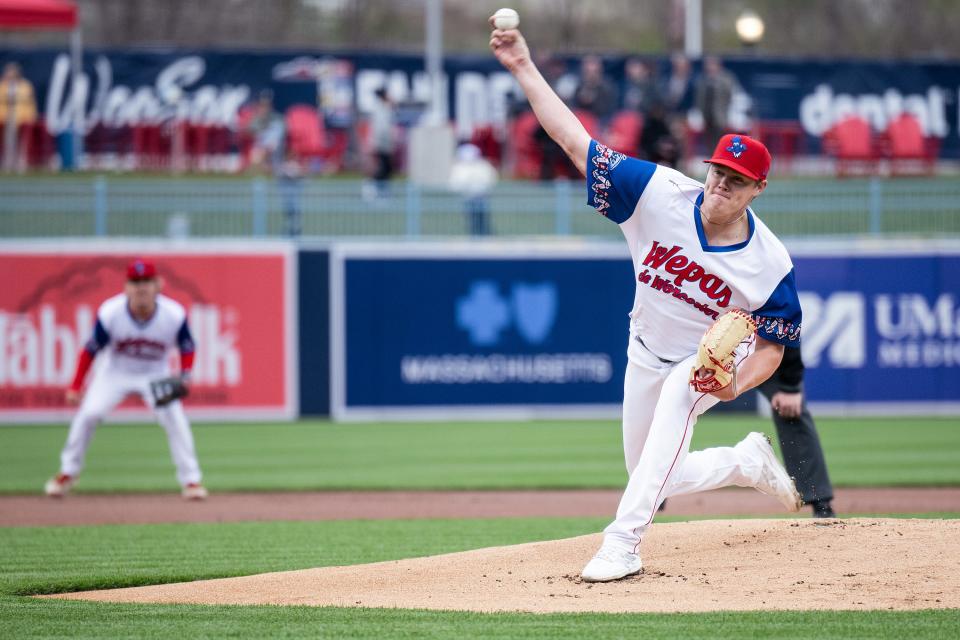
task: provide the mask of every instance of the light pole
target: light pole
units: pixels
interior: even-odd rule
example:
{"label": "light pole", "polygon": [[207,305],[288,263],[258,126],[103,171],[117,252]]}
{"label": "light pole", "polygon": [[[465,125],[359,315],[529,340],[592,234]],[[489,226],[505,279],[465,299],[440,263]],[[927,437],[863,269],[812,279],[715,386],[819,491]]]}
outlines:
{"label": "light pole", "polygon": [[751,49],[755,47],[762,39],[764,35],[765,27],[763,20],[758,14],[751,10],[745,10],[740,14],[736,20],[735,25],[736,32],[741,42],[746,48]]}

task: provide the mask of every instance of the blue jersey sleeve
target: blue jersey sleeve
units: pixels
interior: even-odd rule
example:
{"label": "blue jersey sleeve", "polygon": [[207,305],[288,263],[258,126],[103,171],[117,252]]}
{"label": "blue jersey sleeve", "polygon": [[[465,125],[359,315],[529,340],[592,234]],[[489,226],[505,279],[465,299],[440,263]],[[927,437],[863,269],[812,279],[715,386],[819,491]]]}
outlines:
{"label": "blue jersey sleeve", "polygon": [[101,349],[109,343],[110,337],[108,333],[98,317],[95,324],[93,333],[91,337],[85,345],[85,349],[92,354],[96,354]]}
{"label": "blue jersey sleeve", "polygon": [[589,148],[587,162],[587,186],[588,204],[593,207],[601,214],[621,224],[631,217],[643,192],[656,170],[657,164],[630,157],[615,151],[592,139]]}
{"label": "blue jersey sleeve", "polygon": [[791,347],[800,347],[800,339],[802,315],[796,287],[794,269],[787,273],[764,304],[753,312],[758,327],[757,332],[760,337]]}
{"label": "blue jersey sleeve", "polygon": [[185,318],[178,332],[177,337],[178,347],[181,354],[192,353],[195,351],[195,344],[186,319]]}

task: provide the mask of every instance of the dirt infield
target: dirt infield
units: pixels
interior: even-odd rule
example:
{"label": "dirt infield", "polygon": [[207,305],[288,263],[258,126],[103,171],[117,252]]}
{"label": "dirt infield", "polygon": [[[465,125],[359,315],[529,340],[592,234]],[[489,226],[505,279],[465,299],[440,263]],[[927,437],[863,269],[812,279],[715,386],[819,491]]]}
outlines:
{"label": "dirt infield", "polygon": [[599,534],[556,541],[493,548],[415,559],[264,574],[244,577],[50,596],[78,600],[149,603],[252,604],[418,608],[446,610],[552,612],[685,612],[730,610],[895,609],[960,608],[960,520],[870,519],[832,520],[737,520],[655,524],[643,541],[644,573],[613,583],[593,585],[581,582],[577,574],[601,542]]}
{"label": "dirt infield", "polygon": [[[436,491],[354,492],[344,491],[285,493],[213,493],[208,500],[200,503],[186,503],[175,494],[75,494],[62,499],[52,499],[41,496],[0,496],[0,526],[28,526],[291,520],[456,518],[541,517],[613,517],[621,490],[584,490],[580,491]],[[834,505],[839,514],[870,514],[960,512],[960,488],[850,488],[837,490]],[[725,489],[669,499],[665,516],[757,516],[782,514],[782,508],[774,499],[750,489]]]}

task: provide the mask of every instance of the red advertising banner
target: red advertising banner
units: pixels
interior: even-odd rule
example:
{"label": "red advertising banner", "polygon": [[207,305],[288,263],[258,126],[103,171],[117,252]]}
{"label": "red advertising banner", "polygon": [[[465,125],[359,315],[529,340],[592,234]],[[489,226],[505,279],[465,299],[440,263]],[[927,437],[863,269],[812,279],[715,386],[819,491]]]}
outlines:
{"label": "red advertising banner", "polygon": [[[292,358],[291,253],[286,249],[241,251],[206,248],[202,250],[92,253],[83,249],[73,252],[0,250],[0,422],[59,419],[70,415],[74,409],[65,403],[64,391],[74,373],[79,351],[92,334],[97,309],[103,301],[123,290],[126,264],[139,255],[155,262],[163,283],[163,293],[184,305],[197,347],[190,396],[184,401],[189,416],[214,419],[290,418],[294,412],[295,367]],[[149,416],[138,399],[128,399],[117,411],[123,417]]]}

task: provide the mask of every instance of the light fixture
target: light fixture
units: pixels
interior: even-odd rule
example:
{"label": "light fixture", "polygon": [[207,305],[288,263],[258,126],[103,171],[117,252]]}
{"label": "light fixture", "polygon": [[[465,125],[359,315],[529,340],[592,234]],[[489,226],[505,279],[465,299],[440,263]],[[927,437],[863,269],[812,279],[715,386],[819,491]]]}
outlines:
{"label": "light fixture", "polygon": [[735,25],[736,31],[739,38],[742,43],[749,46],[755,45],[761,41],[764,35],[765,27],[763,20],[758,14],[750,10],[744,10],[736,20]]}

